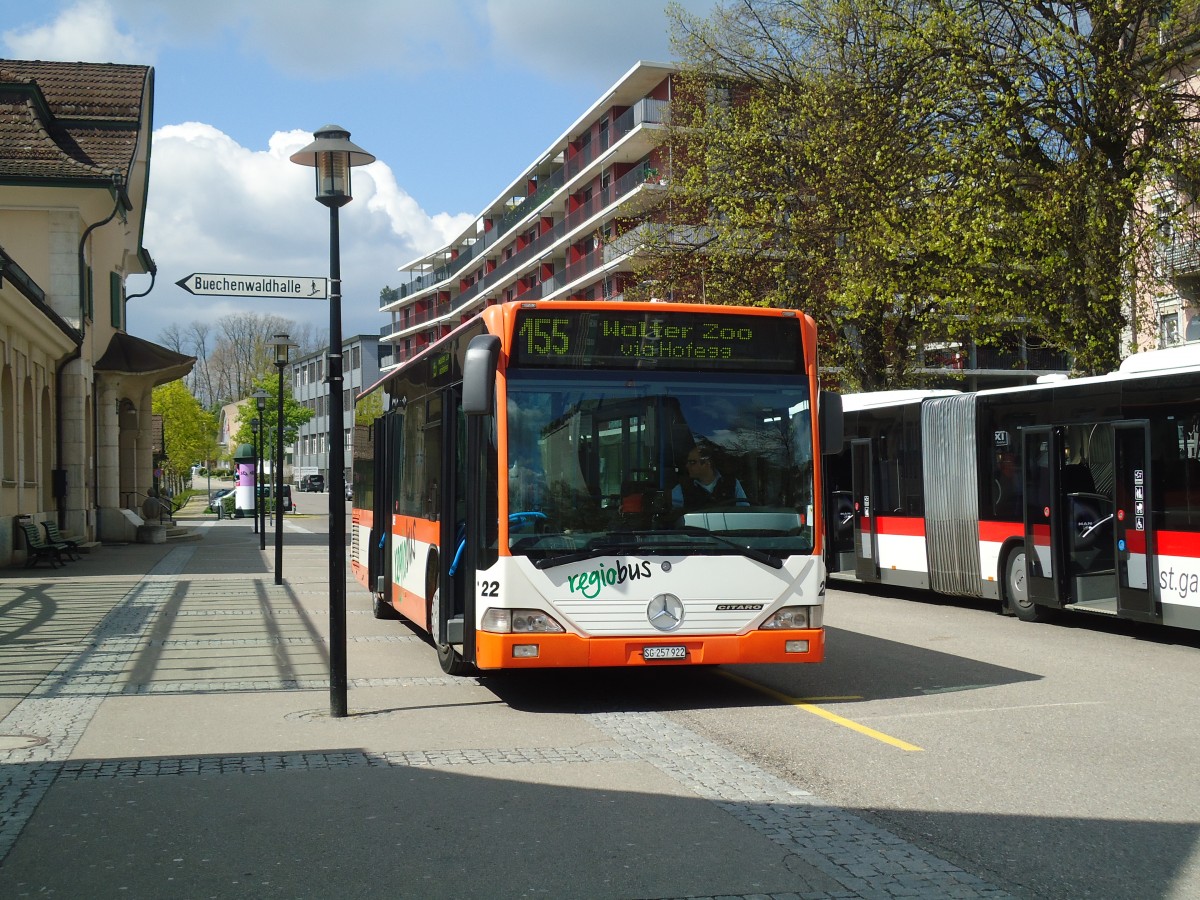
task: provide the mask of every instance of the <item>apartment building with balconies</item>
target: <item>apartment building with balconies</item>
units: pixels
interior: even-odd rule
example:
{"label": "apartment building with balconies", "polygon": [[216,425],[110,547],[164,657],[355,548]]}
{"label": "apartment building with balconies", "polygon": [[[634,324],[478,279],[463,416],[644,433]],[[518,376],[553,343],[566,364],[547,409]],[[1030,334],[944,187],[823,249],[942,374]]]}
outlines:
{"label": "apartment building with balconies", "polygon": [[[1135,285],[1131,335],[1133,345],[1140,350],[1165,348],[1189,343],[1200,344],[1200,183],[1183,173],[1172,172],[1151,186],[1143,200],[1143,214],[1154,215],[1158,222],[1157,246],[1142,263],[1149,277],[1141,276]],[[1179,97],[1200,99],[1200,40],[1193,36],[1180,68],[1171,77]]]}
{"label": "apartment building with balconies", "polygon": [[403,363],[490,304],[525,299],[621,299],[632,271],[637,225],[662,196],[667,168],[658,150],[677,69],[668,65],[638,62],[481,212],[474,223],[452,242],[401,267],[407,278],[399,287],[382,291],[379,308],[390,316],[390,325],[381,329],[382,355],[392,366]]}

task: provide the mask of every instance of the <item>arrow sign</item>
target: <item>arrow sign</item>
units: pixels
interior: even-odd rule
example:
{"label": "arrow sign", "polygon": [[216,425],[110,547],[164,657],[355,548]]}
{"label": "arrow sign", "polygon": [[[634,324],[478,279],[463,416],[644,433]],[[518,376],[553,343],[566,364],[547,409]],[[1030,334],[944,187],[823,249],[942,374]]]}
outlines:
{"label": "arrow sign", "polygon": [[299,276],[274,276],[208,273],[193,273],[175,283],[193,295],[258,297],[263,298],[328,299],[328,280],[323,277]]}

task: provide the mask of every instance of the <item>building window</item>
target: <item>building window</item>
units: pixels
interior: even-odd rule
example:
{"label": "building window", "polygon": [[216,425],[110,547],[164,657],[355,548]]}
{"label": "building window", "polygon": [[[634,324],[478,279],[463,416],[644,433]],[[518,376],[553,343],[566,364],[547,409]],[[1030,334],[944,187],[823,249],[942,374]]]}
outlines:
{"label": "building window", "polygon": [[1177,311],[1160,315],[1160,348],[1164,348],[1173,346],[1179,343],[1179,319]]}

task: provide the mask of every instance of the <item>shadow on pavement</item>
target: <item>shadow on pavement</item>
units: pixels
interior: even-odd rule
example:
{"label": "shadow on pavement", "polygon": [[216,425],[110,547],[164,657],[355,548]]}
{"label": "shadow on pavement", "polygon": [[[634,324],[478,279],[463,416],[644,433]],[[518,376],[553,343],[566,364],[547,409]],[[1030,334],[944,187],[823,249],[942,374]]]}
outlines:
{"label": "shadow on pavement", "polygon": [[[837,809],[804,802],[714,804],[679,790],[668,795],[654,772],[636,790],[612,787],[631,764],[595,761],[577,765],[569,775],[535,763],[495,764],[492,773],[408,765],[346,748],[276,756],[86,761],[67,763],[0,869],[0,896],[54,892],[64,896],[205,897],[348,897],[495,898],[536,896],[593,898],[797,894],[849,896],[828,859],[855,843],[854,855],[869,852],[873,833],[858,820],[879,812]],[[925,845],[979,833],[989,834],[997,871],[980,875],[1041,897],[1099,897],[1134,900],[1178,896],[1175,883],[1194,855],[1200,826],[1187,824],[891,810],[884,817],[901,831],[925,836]],[[938,876],[943,864],[918,852],[908,860],[910,877]]]}
{"label": "shadow on pavement", "polygon": [[[814,698],[823,705],[835,705],[840,697],[860,700],[923,696],[1041,679],[1040,675],[827,626],[827,661],[814,666],[750,665],[727,667],[747,678],[795,699]],[[755,707],[777,705],[779,701],[716,674],[717,668],[666,667],[607,670],[559,670],[551,680],[541,671],[483,674],[483,683],[513,708],[546,713]]]}

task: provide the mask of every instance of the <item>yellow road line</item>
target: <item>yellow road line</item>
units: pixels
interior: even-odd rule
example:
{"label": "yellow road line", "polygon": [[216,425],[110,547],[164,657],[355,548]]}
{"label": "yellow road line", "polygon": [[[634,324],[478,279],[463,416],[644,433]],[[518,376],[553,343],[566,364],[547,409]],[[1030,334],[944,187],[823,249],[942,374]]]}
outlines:
{"label": "yellow road line", "polygon": [[[809,699],[792,697],[728,671],[721,669],[719,674],[731,680],[772,697],[782,702],[823,718],[829,721],[908,752],[924,752],[922,748],[828,711],[818,706]],[[820,698],[825,701],[856,699],[862,698],[829,698]]]}

